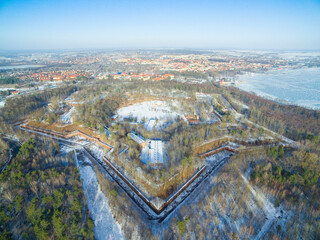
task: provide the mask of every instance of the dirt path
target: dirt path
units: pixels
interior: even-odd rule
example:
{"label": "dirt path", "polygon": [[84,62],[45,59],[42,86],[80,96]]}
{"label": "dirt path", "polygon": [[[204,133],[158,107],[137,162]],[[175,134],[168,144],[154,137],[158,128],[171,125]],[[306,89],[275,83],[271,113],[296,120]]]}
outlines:
{"label": "dirt path", "polygon": [[265,235],[272,225],[275,220],[280,216],[280,214],[275,208],[271,202],[260,192],[255,190],[251,185],[244,175],[241,174],[241,176],[244,181],[246,185],[249,189],[254,197],[257,201],[261,201],[263,204],[263,210],[265,214],[267,219],[256,236],[255,235],[254,239],[258,240],[262,239],[264,235]]}

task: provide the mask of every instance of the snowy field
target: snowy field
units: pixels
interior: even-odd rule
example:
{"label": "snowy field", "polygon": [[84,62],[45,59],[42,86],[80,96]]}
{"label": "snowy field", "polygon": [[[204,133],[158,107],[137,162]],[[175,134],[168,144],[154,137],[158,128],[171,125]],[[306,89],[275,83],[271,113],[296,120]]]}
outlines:
{"label": "snowy field", "polygon": [[[162,101],[146,101],[148,102],[143,102],[121,108],[117,111],[118,117],[122,120],[126,118],[137,118],[137,122],[141,122],[144,117],[145,119],[145,128],[151,131],[154,127],[161,128],[165,126],[169,122],[173,122],[179,116],[184,119],[185,119],[184,115],[173,111],[171,109],[166,102]],[[157,118],[158,122],[155,122]]]}

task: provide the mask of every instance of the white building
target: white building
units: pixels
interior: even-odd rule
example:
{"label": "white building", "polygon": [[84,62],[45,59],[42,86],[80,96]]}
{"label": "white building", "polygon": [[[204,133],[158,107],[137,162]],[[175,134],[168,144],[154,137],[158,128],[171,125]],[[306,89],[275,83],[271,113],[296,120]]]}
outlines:
{"label": "white building", "polygon": [[142,136],[138,135],[134,132],[131,132],[130,135],[131,139],[140,145],[143,146],[145,145],[145,140]]}
{"label": "white building", "polygon": [[150,140],[149,143],[148,162],[153,165],[161,165],[164,163],[163,156],[163,144],[161,140]]}

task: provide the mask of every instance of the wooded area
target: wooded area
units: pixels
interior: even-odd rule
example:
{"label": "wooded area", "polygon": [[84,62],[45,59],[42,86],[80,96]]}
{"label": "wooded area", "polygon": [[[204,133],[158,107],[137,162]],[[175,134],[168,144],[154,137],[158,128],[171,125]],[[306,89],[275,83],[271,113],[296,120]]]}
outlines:
{"label": "wooded area", "polygon": [[61,99],[65,98],[78,89],[74,86],[67,86],[64,87],[48,90],[43,91],[26,95],[18,96],[14,98],[8,99],[4,106],[1,110],[0,115],[0,122],[9,122],[16,121],[35,111],[35,110],[47,105],[49,103],[51,98],[55,97]]}
{"label": "wooded area", "polygon": [[29,138],[21,147],[18,154],[0,175],[1,190],[0,195],[0,239],[18,239],[20,236],[23,239],[48,239],[49,237],[53,239],[94,239],[93,229],[94,224],[89,215],[85,197],[83,191],[78,170],[74,163],[73,156],[59,157],[56,156],[59,150],[59,144],[51,140],[43,139],[33,139]]}
{"label": "wooded area", "polygon": [[[293,105],[281,104],[274,101],[263,98],[251,93],[248,93],[237,88],[230,88],[224,91],[227,98],[231,97],[242,102],[250,107],[247,114],[249,119],[268,128],[295,140],[300,140],[314,137],[315,136],[319,136],[320,132],[320,111],[308,109],[298,106]],[[241,108],[237,110],[241,113]]]}

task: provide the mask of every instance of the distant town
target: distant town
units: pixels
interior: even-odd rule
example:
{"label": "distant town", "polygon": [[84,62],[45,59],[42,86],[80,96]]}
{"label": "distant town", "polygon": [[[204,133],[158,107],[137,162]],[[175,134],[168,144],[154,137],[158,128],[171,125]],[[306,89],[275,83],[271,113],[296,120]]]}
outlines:
{"label": "distant town", "polygon": [[193,51],[189,50],[153,51],[82,51],[78,52],[66,51],[58,51],[51,53],[47,52],[14,54],[9,52],[0,53],[0,79],[7,80],[1,84],[8,83],[8,86],[1,86],[1,90],[8,90],[10,94],[18,94],[36,88],[48,88],[56,86],[59,82],[68,81],[79,81],[91,79],[102,79],[111,78],[121,80],[161,81],[166,79],[184,82],[199,83],[209,80],[221,85],[231,85],[238,84],[236,76],[247,72],[262,72],[274,69],[285,69],[314,67],[319,66],[319,55],[312,57],[313,54],[288,52],[257,52],[235,51]]}

